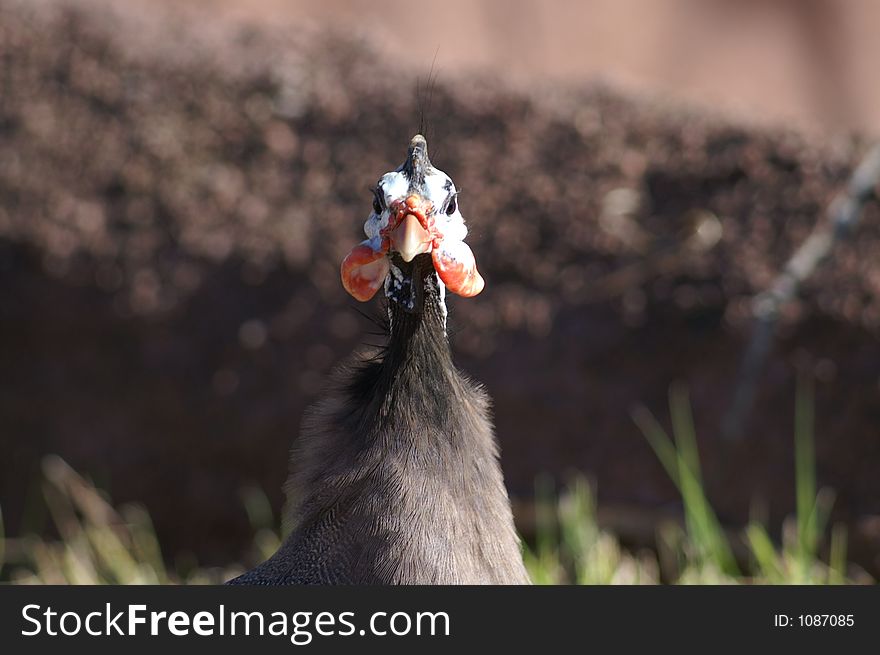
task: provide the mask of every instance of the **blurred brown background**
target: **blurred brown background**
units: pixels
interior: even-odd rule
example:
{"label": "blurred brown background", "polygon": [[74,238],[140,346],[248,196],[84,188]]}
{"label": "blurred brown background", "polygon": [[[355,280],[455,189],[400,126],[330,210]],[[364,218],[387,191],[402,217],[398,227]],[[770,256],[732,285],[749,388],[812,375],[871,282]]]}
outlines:
{"label": "blurred brown background", "polygon": [[488,289],[480,298],[451,305],[457,363],[487,386],[493,397],[507,483],[516,498],[529,500],[536,474],[583,470],[596,480],[605,515],[638,517],[626,539],[644,539],[656,517],[677,510],[677,493],[628,414],[639,403],[665,417],[668,386],[682,380],[692,391],[709,496],[726,525],[741,525],[756,501],[777,521],[793,510],[792,422],[796,376],[815,378],[818,480],[838,492],[834,516],[850,527],[852,557],[876,573],[880,527],[880,277],[877,206],[868,206],[857,239],[844,243],[787,309],[745,439],[725,444],[717,435],[750,329],[750,299],[767,286],[843,185],[879,124],[880,92],[871,78],[880,47],[872,34],[880,9],[872,2],[672,0],[653,2],[306,2],[188,0],[182,3],[0,0],[0,449],[0,500],[8,533],[44,530],[39,461],[56,452],[120,500],[144,502],[153,517],[167,557],[190,551],[207,564],[242,559],[250,534],[241,489],[256,485],[279,510],[288,448],[325,375],[372,331],[339,286],[338,261],[356,240],[369,209],[368,187],[399,163],[418,122],[420,99],[433,62],[437,77],[428,114],[432,160],[455,178]]}
{"label": "blurred brown background", "polygon": [[422,76],[436,54],[439,72],[489,71],[526,85],[537,80],[580,82],[598,77],[632,89],[657,91],[680,99],[778,124],[792,120],[837,131],[853,128],[875,131],[880,129],[880,88],[875,83],[875,63],[880,57],[876,28],[880,25],[880,6],[870,0],[603,0],[538,2],[533,0],[448,0],[441,2],[330,0],[318,3],[299,0],[184,0],[183,5],[248,24],[310,24],[365,36],[397,63]]}

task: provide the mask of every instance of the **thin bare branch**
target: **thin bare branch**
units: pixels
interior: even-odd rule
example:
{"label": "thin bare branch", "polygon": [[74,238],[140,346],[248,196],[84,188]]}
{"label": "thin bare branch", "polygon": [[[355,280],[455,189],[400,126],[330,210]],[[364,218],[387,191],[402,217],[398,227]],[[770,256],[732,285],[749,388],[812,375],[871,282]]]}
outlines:
{"label": "thin bare branch", "polygon": [[758,384],[768,354],[772,346],[775,329],[782,307],[795,298],[801,285],[824,262],[829,258],[836,243],[854,232],[866,203],[875,196],[875,189],[880,179],[880,142],[869,150],[850,178],[847,190],[835,198],[829,206],[826,220],[820,220],[811,234],[789,260],[783,270],[768,289],[754,298],[752,308],[754,324],[751,340],[743,357],[732,402],[722,422],[721,431],[723,437],[730,440],[741,439],[753,406]]}

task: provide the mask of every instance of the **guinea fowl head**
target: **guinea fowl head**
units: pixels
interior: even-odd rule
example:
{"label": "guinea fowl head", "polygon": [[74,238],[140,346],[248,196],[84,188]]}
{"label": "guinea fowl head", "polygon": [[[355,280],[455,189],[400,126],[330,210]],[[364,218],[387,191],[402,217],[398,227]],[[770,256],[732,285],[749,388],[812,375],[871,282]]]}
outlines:
{"label": "guinea fowl head", "polygon": [[342,282],[346,290],[359,301],[368,301],[383,287],[388,298],[406,312],[417,313],[423,311],[425,285],[438,290],[441,300],[445,289],[466,297],[477,295],[484,288],[484,282],[477,269],[472,251],[464,242],[467,230],[458,206],[457,191],[450,177],[432,165],[428,156],[427,142],[422,135],[416,135],[410,142],[405,163],[380,178],[374,191],[372,211],[364,226],[367,239],[356,246],[344,259],[341,269]]}

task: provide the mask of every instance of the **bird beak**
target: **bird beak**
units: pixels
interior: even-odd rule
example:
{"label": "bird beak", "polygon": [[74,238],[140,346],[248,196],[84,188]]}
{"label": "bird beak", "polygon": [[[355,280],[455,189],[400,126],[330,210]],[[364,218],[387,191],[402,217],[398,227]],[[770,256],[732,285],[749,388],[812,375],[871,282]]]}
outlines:
{"label": "bird beak", "polygon": [[404,262],[410,262],[416,255],[431,252],[435,239],[441,236],[435,229],[432,203],[417,193],[410,193],[405,200],[396,202],[392,207],[393,213],[383,236],[387,238],[389,247],[399,253]]}
{"label": "bird beak", "polygon": [[390,247],[399,253],[404,262],[411,262],[416,255],[431,252],[433,240],[431,234],[422,225],[419,218],[415,214],[407,213],[395,229],[389,233]]}

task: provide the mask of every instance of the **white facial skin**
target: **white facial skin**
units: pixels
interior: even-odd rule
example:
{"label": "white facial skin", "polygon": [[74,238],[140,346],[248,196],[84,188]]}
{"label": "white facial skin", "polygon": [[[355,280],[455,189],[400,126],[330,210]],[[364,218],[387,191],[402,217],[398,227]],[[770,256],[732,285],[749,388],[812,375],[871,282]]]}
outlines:
{"label": "white facial skin", "polygon": [[[447,200],[456,193],[455,187],[448,175],[437,169],[431,168],[425,178],[426,199],[431,202],[435,210],[434,214],[436,227],[443,236],[444,241],[463,241],[467,234],[467,230],[456,199],[455,211],[446,215]],[[384,196],[384,207],[380,213],[371,213],[364,226],[365,233],[374,249],[379,250],[381,242],[380,232],[388,225],[391,212],[390,207],[397,201],[403,202],[408,195],[409,182],[403,171],[393,171],[382,176],[377,186],[377,192]]]}

